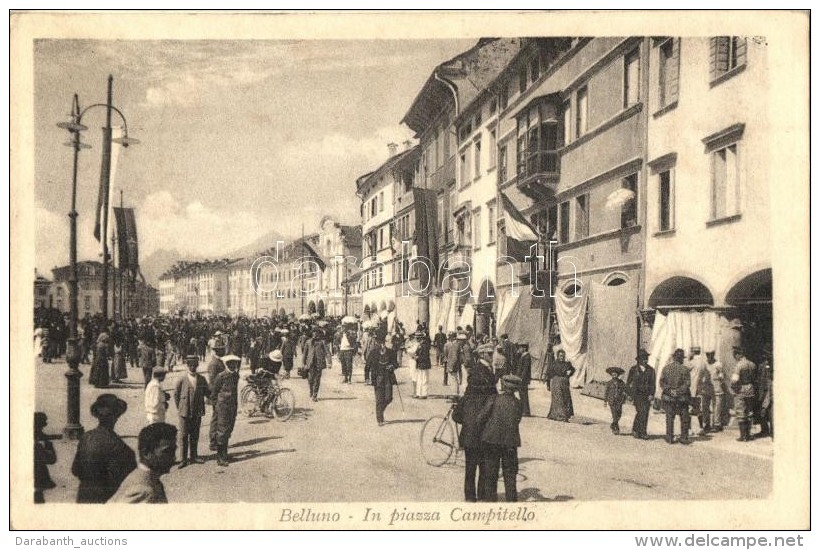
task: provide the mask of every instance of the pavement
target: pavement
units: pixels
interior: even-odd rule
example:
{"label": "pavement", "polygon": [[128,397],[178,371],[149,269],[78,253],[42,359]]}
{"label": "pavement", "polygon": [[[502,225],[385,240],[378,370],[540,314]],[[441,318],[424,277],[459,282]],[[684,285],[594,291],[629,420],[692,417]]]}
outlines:
{"label": "pavement", "polygon": [[[318,403],[309,401],[307,381],[297,377],[281,382],[296,394],[296,412],[286,423],[264,417],[239,415],[229,448],[232,464],[220,468],[208,448],[207,434],[211,413],[203,419],[200,454],[209,459],[206,463],[173,470],[162,479],[172,502],[457,502],[463,500],[463,455],[459,453],[452,462],[436,468],[425,463],[420,453],[419,432],[428,417],[445,414],[450,406],[445,397],[456,392],[454,386],[442,386],[442,369],[433,366],[429,399],[412,399],[412,369],[405,367],[398,370],[399,388],[386,412],[386,426],[376,426],[373,388],[364,384],[361,360],[356,361],[353,384],[343,384],[339,363],[335,360],[332,368],[324,371]],[[733,499],[768,498],[772,489],[773,442],[768,438],[740,444],[736,428],[695,438],[690,445],[668,445],[663,438],[665,423],[663,414],[653,411],[649,423],[649,442],[629,437],[635,408],[625,405],[620,437],[611,434],[609,410],[600,400],[572,391],[576,416],[568,423],[547,420],[550,397],[543,383],[534,381],[529,388],[533,416],[522,418],[518,484],[520,501]],[[88,408],[99,393],[114,392],[130,405],[115,429],[132,448],[144,423],[142,370],[129,368],[127,383],[101,391],[88,385],[88,365],[81,365],[81,422],[87,431],[97,425]],[[59,434],[65,424],[65,362],[37,363],[36,368],[36,410],[48,413],[47,433]],[[69,471],[78,443],[64,439],[54,440],[59,462],[49,468],[57,487],[46,492],[47,502],[73,502],[78,482]],[[163,387],[169,390],[184,371],[182,364],[164,380]],[[176,412],[172,405],[166,421],[176,424]],[[242,379],[251,371],[244,363],[240,373]],[[499,494],[503,500],[503,481],[499,481]]]}

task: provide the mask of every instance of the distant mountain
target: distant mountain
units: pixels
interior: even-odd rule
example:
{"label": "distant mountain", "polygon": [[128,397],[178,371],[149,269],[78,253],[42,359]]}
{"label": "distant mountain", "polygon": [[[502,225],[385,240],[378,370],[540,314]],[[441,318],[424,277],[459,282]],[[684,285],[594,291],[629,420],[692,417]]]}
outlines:
{"label": "distant mountain", "polygon": [[140,264],[141,271],[148,283],[155,287],[158,286],[160,276],[169,268],[175,264],[178,260],[187,260],[194,261],[204,259],[200,257],[192,257],[183,254],[176,250],[158,249],[149,255],[141,259]]}
{"label": "distant mountain", "polygon": [[280,233],[274,230],[265,234],[248,244],[236,249],[225,255],[225,257],[232,258],[239,258],[251,256],[276,246],[277,241],[281,241],[285,243],[289,240]]}

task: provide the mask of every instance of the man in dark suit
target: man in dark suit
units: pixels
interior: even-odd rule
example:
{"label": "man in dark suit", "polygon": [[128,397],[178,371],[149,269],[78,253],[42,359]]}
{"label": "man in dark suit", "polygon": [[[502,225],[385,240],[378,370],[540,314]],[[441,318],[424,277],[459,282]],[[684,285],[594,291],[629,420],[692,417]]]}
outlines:
{"label": "man in dark suit", "polygon": [[77,496],[77,503],[105,503],[117,490],[122,482],[137,465],[135,454],[128,446],[113,430],[118,418],[127,410],[127,403],[112,394],[101,394],[91,407],[91,414],[98,419],[99,425],[83,435],[78,445],[72,468],[72,474],[80,480]]}
{"label": "man in dark suit", "polygon": [[198,443],[202,418],[205,413],[205,398],[210,396],[210,391],[207,382],[204,377],[196,372],[199,361],[198,356],[194,354],[186,357],[188,372],[177,380],[174,390],[174,401],[178,410],[179,422],[179,446],[183,452],[179,468],[185,468],[189,463],[202,464],[202,460],[198,458]]}
{"label": "man in dark suit", "polygon": [[321,337],[321,331],[315,330],[313,334],[313,338],[306,343],[307,352],[306,363],[306,367],[308,370],[308,376],[311,398],[314,402],[318,401],[318,396],[321,380],[322,372],[328,365],[330,355],[327,349],[325,341]]}
{"label": "man in dark suit", "polygon": [[488,446],[486,456],[488,477],[487,478],[486,494],[491,502],[497,500],[497,486],[499,465],[502,469],[505,489],[505,498],[508,503],[517,501],[516,477],[518,472],[518,457],[517,448],[521,446],[519,426],[522,415],[521,404],[514,394],[521,389],[521,379],[514,375],[507,375],[501,378],[502,386],[502,393],[495,397],[491,413],[481,437],[481,441]]}
{"label": "man in dark suit", "polygon": [[238,408],[238,372],[241,360],[238,356],[227,355],[222,358],[227,369],[220,372],[213,381],[211,388],[211,398],[214,403],[215,416],[211,424],[216,426],[215,433],[215,439],[217,451],[217,463],[220,467],[229,465],[228,448],[229,440],[235,425]]}
{"label": "man in dark suit", "polygon": [[651,401],[654,397],[656,389],[656,379],[655,370],[648,365],[649,354],[643,348],[639,353],[637,359],[638,363],[630,368],[626,384],[627,388],[627,394],[632,398],[636,413],[632,428],[633,437],[648,440],[647,427]]}
{"label": "man in dark suit", "polygon": [[684,350],[676,349],[670,362],[662,369],[659,382],[662,392],[662,401],[666,417],[666,441],[670,444],[674,443],[674,420],[676,416],[680,417],[680,426],[681,433],[679,441],[685,444],[689,442],[688,436],[690,421],[689,409],[691,396],[691,377],[689,371],[684,364]]}
{"label": "man in dark suit", "polygon": [[[486,456],[488,445],[482,442],[481,437],[492,410],[493,400],[497,392],[492,374],[481,368],[475,368],[470,371],[464,396],[459,401],[453,413],[453,420],[462,426],[459,436],[459,444],[464,449],[465,461],[464,495],[467,502],[483,502],[490,501],[495,492],[488,493],[489,463]],[[478,472],[478,488],[476,488],[476,472]]]}
{"label": "man in dark suit", "polygon": [[528,342],[520,344],[521,352],[515,374],[521,379],[521,388],[519,393],[522,409],[523,416],[531,416],[528,393],[531,376],[531,371],[532,359],[529,350]]}
{"label": "man in dark suit", "polygon": [[[213,355],[209,361],[207,368],[209,391],[210,396],[215,396],[213,385],[219,373],[225,370],[225,366],[221,358],[225,350],[224,344],[221,343],[221,338],[215,342],[213,350]],[[213,413],[209,429],[209,447],[211,451],[217,451],[216,434],[217,429],[216,420],[216,401],[212,401]]]}

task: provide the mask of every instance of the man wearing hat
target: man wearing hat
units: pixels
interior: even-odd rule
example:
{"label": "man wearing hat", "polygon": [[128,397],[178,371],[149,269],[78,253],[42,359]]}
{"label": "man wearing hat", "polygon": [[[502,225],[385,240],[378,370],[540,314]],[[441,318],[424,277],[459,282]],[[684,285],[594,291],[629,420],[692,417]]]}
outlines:
{"label": "man wearing hat", "polygon": [[165,414],[168,406],[166,394],[162,389],[161,384],[164,380],[167,372],[164,368],[158,366],[152,369],[152,379],[145,389],[144,403],[146,414],[148,424],[159,422],[165,422]]}
{"label": "man wearing hat", "polygon": [[762,353],[762,361],[758,368],[757,381],[759,416],[761,431],[754,435],[756,437],[773,437],[773,433],[774,429],[772,412],[773,408],[773,382],[772,353],[771,346],[767,346]]}
{"label": "man wearing hat", "polygon": [[431,347],[430,339],[423,324],[415,334],[414,338],[416,342],[415,350],[413,354],[415,361],[415,393],[414,397],[421,399],[427,399],[429,390],[429,374],[431,367],[430,355]]}
{"label": "man wearing hat", "polygon": [[291,372],[293,368],[296,351],[295,343],[288,329],[283,329],[281,332],[282,336],[281,347],[281,351],[283,358],[284,378],[288,380],[291,376]]}
{"label": "man wearing hat", "polygon": [[211,422],[214,427],[215,443],[217,454],[217,465],[226,467],[229,463],[227,451],[230,437],[234,427],[238,409],[238,383],[239,377],[238,372],[241,361],[240,357],[233,355],[227,355],[222,358],[226,368],[217,374],[211,386],[211,398],[214,403],[214,417]]}
{"label": "man wearing hat", "polygon": [[662,370],[659,383],[662,391],[662,402],[666,416],[666,441],[670,444],[674,444],[674,423],[676,415],[680,417],[680,436],[679,441],[684,444],[689,442],[688,434],[690,423],[689,411],[691,392],[691,379],[689,371],[684,364],[684,350],[679,348],[675,350],[672,358]]}
{"label": "man wearing hat", "polygon": [[[225,370],[225,365],[221,359],[224,354],[225,348],[221,342],[217,342],[213,350],[213,355],[208,362],[207,369],[209,389],[209,394],[214,400],[214,389],[213,385],[219,373]],[[212,401],[213,413],[209,429],[209,449],[213,451],[217,451],[216,436],[216,432],[217,428],[215,420],[216,416],[216,402]]]}
{"label": "man wearing hat", "polygon": [[[464,395],[458,402],[453,412],[453,420],[462,425],[459,434],[459,444],[464,449],[465,461],[464,492],[466,502],[489,501],[494,491],[488,494],[488,469],[490,465],[486,457],[488,445],[482,442],[482,434],[492,411],[494,398],[497,392],[493,375],[487,376],[485,369],[473,368],[470,373]],[[476,473],[478,473],[478,487],[476,487]]]}
{"label": "man wearing hat", "polygon": [[313,333],[312,339],[306,343],[307,352],[305,365],[308,371],[308,379],[311,398],[314,402],[318,401],[318,392],[320,387],[322,372],[328,365],[330,358],[325,342],[321,337],[321,332],[317,328]]}
{"label": "man wearing hat", "polygon": [[656,379],[655,370],[648,363],[649,353],[641,349],[636,358],[637,364],[631,367],[628,374],[626,385],[626,390],[633,402],[636,412],[632,428],[633,437],[648,440],[647,427],[651,403],[656,391]]}
{"label": "man wearing hat", "polygon": [[623,404],[626,399],[626,385],[620,377],[625,371],[618,367],[610,367],[605,370],[611,377],[606,386],[604,401],[604,406],[609,405],[612,417],[612,422],[610,426],[612,433],[616,435],[620,435],[619,423],[622,413]]}
{"label": "man wearing hat", "polygon": [[385,424],[384,413],[388,405],[392,402],[393,396],[392,386],[396,383],[395,370],[398,366],[395,352],[387,347],[383,338],[377,336],[372,340],[379,346],[372,349],[365,359],[369,365],[375,397],[376,417],[379,427]]}
{"label": "man wearing hat", "polygon": [[755,406],[756,390],[755,384],[756,372],[755,365],[745,357],[745,351],[740,347],[736,345],[733,349],[733,355],[736,362],[731,379],[731,388],[734,393],[735,410],[740,436],[737,441],[747,442],[752,440],[751,432]]}
{"label": "man wearing hat", "polygon": [[181,462],[179,468],[185,468],[189,463],[201,464],[202,460],[198,458],[198,443],[202,418],[205,414],[205,399],[210,395],[207,382],[204,377],[196,372],[199,362],[198,354],[190,354],[186,358],[187,373],[179,378],[175,385],[173,395],[179,418],[178,424],[179,444],[181,451]]}
{"label": "man wearing hat", "polygon": [[115,432],[114,427],[118,419],[127,409],[127,403],[113,394],[101,394],[91,406],[91,414],[98,419],[98,426],[84,434],[80,440],[72,466],[72,474],[80,480],[76,502],[81,503],[105,503],[117,490],[121,483],[137,465],[135,454]]}
{"label": "man wearing hat", "polygon": [[518,472],[518,457],[517,448],[521,446],[519,427],[522,415],[521,403],[513,394],[521,389],[521,379],[514,375],[504,375],[501,380],[502,393],[494,398],[491,412],[482,434],[481,440],[487,447],[485,458],[486,462],[487,482],[484,494],[488,501],[497,501],[497,488],[499,465],[502,469],[505,489],[505,498],[508,503],[517,501],[516,477]]}
{"label": "man wearing hat", "polygon": [[156,360],[155,351],[150,342],[146,334],[139,339],[137,348],[138,360],[138,364],[143,373],[145,387],[152,380],[152,371]]}

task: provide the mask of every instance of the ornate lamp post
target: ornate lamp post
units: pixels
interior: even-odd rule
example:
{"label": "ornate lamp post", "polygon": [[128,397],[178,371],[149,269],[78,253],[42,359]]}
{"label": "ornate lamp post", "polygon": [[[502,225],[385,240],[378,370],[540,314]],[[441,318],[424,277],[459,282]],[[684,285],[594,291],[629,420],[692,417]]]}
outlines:
{"label": "ornate lamp post", "polygon": [[[84,431],[80,421],[80,379],[83,374],[79,371],[80,353],[78,342],[78,284],[77,261],[77,216],[76,205],[79,150],[91,147],[80,141],[80,133],[88,128],[82,124],[82,119],[86,112],[93,107],[106,107],[108,111],[107,118],[107,126],[104,130],[103,176],[107,178],[110,173],[110,156],[111,142],[114,141],[126,147],[139,141],[128,138],[127,123],[123,114],[111,104],[111,94],[113,78],[109,75],[108,86],[108,104],[93,104],[81,111],[77,93],[73,97],[71,121],[58,123],[57,126],[69,131],[72,135],[72,140],[64,145],[74,148],[72,178],[71,209],[69,213],[70,223],[70,265],[69,284],[70,300],[69,337],[67,341],[66,357],[68,369],[65,375],[67,379],[67,422],[64,428],[64,435],[69,439],[79,439]],[[110,123],[112,110],[117,112],[123,120],[124,137],[112,141]],[[107,261],[103,267],[107,270]],[[107,212],[107,199],[105,207]]]}

